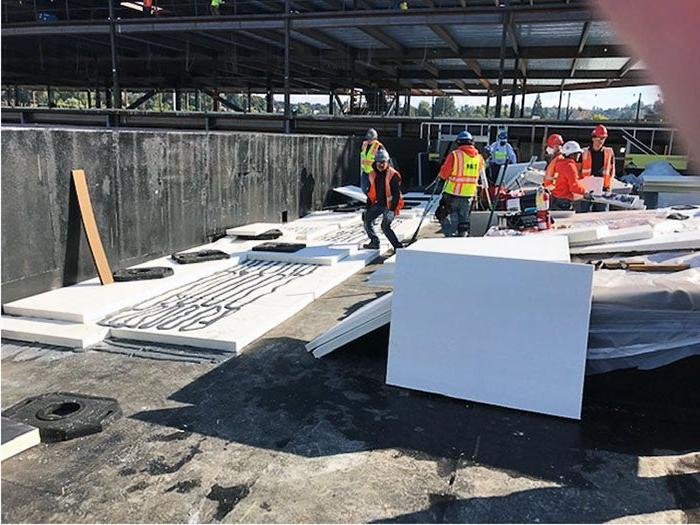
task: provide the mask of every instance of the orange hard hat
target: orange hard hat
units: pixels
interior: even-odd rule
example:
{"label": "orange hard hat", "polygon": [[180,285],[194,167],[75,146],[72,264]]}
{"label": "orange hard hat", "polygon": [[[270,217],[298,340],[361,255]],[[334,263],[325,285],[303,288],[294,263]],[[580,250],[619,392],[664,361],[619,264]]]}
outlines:
{"label": "orange hard hat", "polygon": [[559,134],[551,134],[547,139],[546,143],[548,147],[553,148],[563,145],[564,143],[563,137]]}
{"label": "orange hard hat", "polygon": [[596,126],[592,132],[592,137],[608,138],[608,133],[607,129],[604,125],[600,124]]}

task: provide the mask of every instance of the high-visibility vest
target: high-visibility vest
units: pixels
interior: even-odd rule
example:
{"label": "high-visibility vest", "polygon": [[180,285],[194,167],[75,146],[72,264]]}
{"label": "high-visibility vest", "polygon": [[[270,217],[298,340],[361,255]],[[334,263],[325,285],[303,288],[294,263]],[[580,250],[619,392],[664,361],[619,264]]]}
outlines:
{"label": "high-visibility vest", "polygon": [[558,173],[556,171],[556,164],[559,159],[564,157],[561,153],[557,153],[550,161],[546,168],[543,183],[544,188],[552,190],[551,189],[556,185],[556,181]]}
{"label": "high-visibility vest", "polygon": [[[392,202],[391,182],[394,177],[399,177],[399,184],[401,180],[400,173],[392,167],[388,167],[384,178],[386,201],[387,208],[391,209]],[[369,190],[367,195],[370,202],[374,205],[377,201],[377,194],[375,182],[377,175],[373,169],[369,174]],[[403,196],[400,191],[399,196],[399,202],[396,208],[396,215],[398,215],[400,210],[404,204]]]}
{"label": "high-visibility vest", "polygon": [[361,166],[361,171],[366,174],[369,174],[372,170],[372,165],[374,162],[375,156],[378,149],[384,146],[376,139],[372,141],[363,141],[360,154]]}
{"label": "high-visibility vest", "polygon": [[452,171],[448,178],[443,191],[446,193],[458,196],[472,197],[476,194],[479,175],[483,167],[484,162],[483,157],[479,154],[473,158],[466,153],[460,150],[455,150],[451,153],[452,157]]}
{"label": "high-visibility vest", "polygon": [[[609,189],[611,181],[615,173],[614,160],[614,153],[612,147],[603,147],[603,188]],[[582,161],[581,176],[584,177],[591,176],[592,168],[592,157],[590,149],[587,148],[582,151]]]}

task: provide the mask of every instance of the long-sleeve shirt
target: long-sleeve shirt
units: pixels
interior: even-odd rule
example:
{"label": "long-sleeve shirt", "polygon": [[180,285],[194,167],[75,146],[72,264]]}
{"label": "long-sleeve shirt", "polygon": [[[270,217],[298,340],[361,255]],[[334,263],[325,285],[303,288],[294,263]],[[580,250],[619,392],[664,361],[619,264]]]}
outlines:
{"label": "long-sleeve shirt", "polygon": [[575,194],[582,195],[586,193],[586,189],[579,183],[579,168],[577,163],[572,159],[563,157],[558,159],[555,165],[556,184],[552,191],[552,195],[557,198],[573,201]]}
{"label": "long-sleeve shirt", "polygon": [[507,161],[511,164],[517,163],[517,157],[514,150],[510,144],[506,142],[506,145],[501,145],[500,141],[496,141],[489,146],[490,157],[487,161],[491,164],[504,165]]}

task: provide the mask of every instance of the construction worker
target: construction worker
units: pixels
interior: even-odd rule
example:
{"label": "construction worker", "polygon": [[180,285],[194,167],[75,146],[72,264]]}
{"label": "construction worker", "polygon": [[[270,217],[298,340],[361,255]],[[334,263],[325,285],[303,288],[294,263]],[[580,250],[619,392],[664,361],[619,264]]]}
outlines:
{"label": "construction worker", "polygon": [[366,192],[368,205],[364,215],[364,228],[371,242],[363,245],[363,249],[379,249],[380,241],[374,230],[374,222],[378,217],[382,216],[381,229],[395,250],[403,247],[391,227],[391,223],[399,213],[403,205],[403,199],[400,188],[401,180],[401,174],[389,165],[390,157],[387,151],[382,147],[376,151],[372,168],[368,176],[368,191]]}
{"label": "construction worker", "polygon": [[[596,126],[592,132],[591,146],[583,150],[582,156],[581,177],[595,176],[594,177],[603,177],[602,188],[604,192],[610,191],[613,177],[615,177],[615,160],[613,148],[604,146],[608,133],[607,128],[601,124]],[[582,211],[603,211],[607,211],[610,206],[603,204],[592,203],[583,206]]]}
{"label": "construction worker", "polygon": [[463,237],[469,235],[470,223],[471,202],[477,192],[478,182],[485,177],[485,161],[473,144],[473,136],[466,130],[458,134],[456,140],[458,148],[452,151],[447,157],[439,172],[439,177],[446,181],[443,190],[443,196],[448,212],[441,222],[443,234],[447,237]]}
{"label": "construction worker", "polygon": [[551,191],[555,185],[555,172],[554,170],[557,160],[562,157],[561,152],[561,148],[564,143],[563,137],[558,134],[551,134],[547,139],[546,153],[550,158],[549,162],[546,167],[543,183],[544,188]]}
{"label": "construction worker", "polygon": [[580,176],[578,164],[581,156],[582,150],[578,142],[572,141],[568,141],[561,147],[561,156],[556,161],[554,168],[555,176],[555,185],[551,192],[552,197],[550,207],[551,210],[572,210],[574,201],[583,198],[586,194],[586,189],[580,184],[579,180]]}
{"label": "construction worker", "polygon": [[373,128],[369,128],[366,133],[365,139],[362,144],[360,154],[360,165],[361,169],[360,178],[360,185],[364,193],[367,193],[369,189],[368,177],[371,172],[376,153],[380,148],[384,148],[383,144],[378,139],[378,132]]}
{"label": "construction worker", "polygon": [[222,0],[211,0],[210,3],[210,14],[213,16],[219,16],[220,14],[220,5],[224,3],[224,1]]}
{"label": "construction worker", "polygon": [[497,178],[501,167],[507,163],[512,164],[517,163],[517,157],[513,148],[508,142],[508,137],[507,132],[504,128],[500,128],[497,137],[498,140],[494,142],[488,147],[489,157],[489,182],[494,185],[498,183]]}

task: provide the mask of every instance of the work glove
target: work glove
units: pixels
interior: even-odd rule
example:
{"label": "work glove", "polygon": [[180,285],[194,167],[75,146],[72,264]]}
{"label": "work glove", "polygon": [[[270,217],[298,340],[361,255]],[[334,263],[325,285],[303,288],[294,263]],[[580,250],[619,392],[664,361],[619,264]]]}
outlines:
{"label": "work glove", "polygon": [[589,191],[584,194],[584,198],[588,200],[593,200],[593,192],[591,191]]}
{"label": "work glove", "polygon": [[395,219],[396,215],[395,212],[391,210],[387,210],[384,214],[384,218],[385,217],[387,221],[391,222]]}

